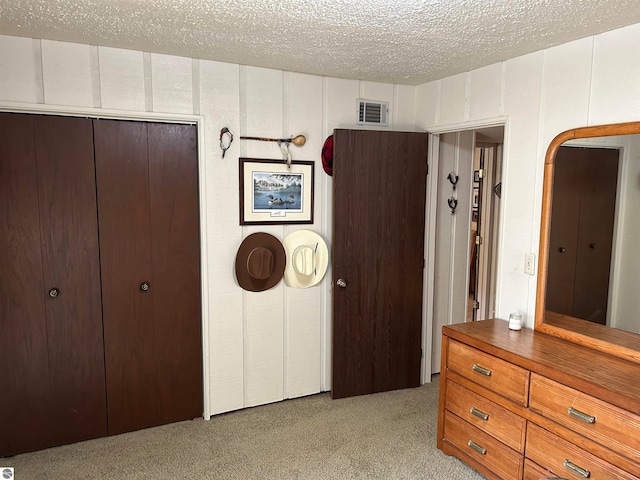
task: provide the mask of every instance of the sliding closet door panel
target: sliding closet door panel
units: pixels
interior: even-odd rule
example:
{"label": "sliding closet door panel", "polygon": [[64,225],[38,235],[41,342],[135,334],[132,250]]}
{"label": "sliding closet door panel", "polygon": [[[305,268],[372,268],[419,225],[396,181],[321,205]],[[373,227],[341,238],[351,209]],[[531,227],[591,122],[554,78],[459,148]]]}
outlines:
{"label": "sliding closet door panel", "polygon": [[191,125],[163,124],[148,124],[154,293],[154,316],[157,365],[158,415],[161,424],[203,416],[201,308],[197,146],[196,127]]}
{"label": "sliding closet door panel", "polygon": [[103,313],[109,434],[114,434],[157,425],[156,378],[153,314],[153,300],[155,288],[151,265],[152,254],[149,213],[150,209],[147,137],[147,124],[138,122],[94,120],[95,154],[103,295]]}
{"label": "sliding closet door panel", "polygon": [[0,390],[0,457],[50,446],[49,376],[47,352],[47,338],[44,300],[46,292],[43,280],[35,153],[33,139],[33,120],[29,115],[0,114]]}
{"label": "sliding closet door panel", "polygon": [[[68,117],[35,116],[34,120],[44,276],[46,318],[47,322],[49,367],[52,394],[51,399],[56,444],[68,443],[106,435],[107,430],[101,300],[92,121],[88,119]],[[54,297],[48,294],[54,288],[60,292]]]}

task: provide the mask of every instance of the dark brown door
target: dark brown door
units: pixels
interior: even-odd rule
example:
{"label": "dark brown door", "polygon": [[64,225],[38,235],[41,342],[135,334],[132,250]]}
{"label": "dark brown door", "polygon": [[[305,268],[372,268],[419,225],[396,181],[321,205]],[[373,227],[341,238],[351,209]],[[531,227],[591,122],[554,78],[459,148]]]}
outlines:
{"label": "dark brown door", "polygon": [[0,456],[13,454],[81,440],[106,434],[106,417],[97,228],[91,124],[89,120],[30,115],[0,114],[0,123],[0,292],[0,426]]}
{"label": "dark brown door", "polygon": [[334,193],[332,258],[333,280],[333,318],[332,397],[337,398],[417,386],[420,382],[424,233],[427,157],[427,135],[418,133],[334,130]]}
{"label": "dark brown door", "polygon": [[610,270],[617,185],[619,150],[615,149],[560,147],[555,161],[552,212],[546,306],[548,310],[606,325]]}
{"label": "dark brown door", "polygon": [[148,124],[151,209],[151,227],[153,262],[153,308],[156,355],[158,422],[162,424],[203,416],[201,308],[197,144],[196,127],[192,125],[158,124]]}
{"label": "dark brown door", "polygon": [[[54,422],[54,444],[68,443],[106,435],[107,431],[99,252],[92,125],[90,119],[66,117],[39,116],[34,119],[38,179],[47,329],[52,418]],[[55,287],[60,292],[54,297],[46,294]]]}
{"label": "dark brown door", "polygon": [[199,246],[196,135],[193,126],[98,120],[94,122],[102,269],[104,324],[109,430],[111,434],[202,416],[202,391]]}

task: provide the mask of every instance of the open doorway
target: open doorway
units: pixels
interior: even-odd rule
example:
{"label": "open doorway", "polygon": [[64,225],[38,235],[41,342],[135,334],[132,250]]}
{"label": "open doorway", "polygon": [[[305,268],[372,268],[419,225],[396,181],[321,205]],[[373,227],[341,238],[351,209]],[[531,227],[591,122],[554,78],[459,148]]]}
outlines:
{"label": "open doorway", "polygon": [[431,184],[430,200],[435,207],[429,212],[435,219],[435,227],[428,239],[433,242],[430,272],[433,288],[431,292],[433,303],[427,305],[432,316],[431,345],[431,372],[436,374],[440,370],[442,326],[494,317],[495,308],[495,293],[500,206],[504,125],[486,128],[437,134],[437,148],[432,149],[433,171],[436,175]]}
{"label": "open doorway", "polygon": [[495,317],[495,297],[498,224],[502,186],[502,149],[503,127],[496,127],[488,131],[476,131],[473,159],[470,235],[467,316],[465,321],[476,321]]}

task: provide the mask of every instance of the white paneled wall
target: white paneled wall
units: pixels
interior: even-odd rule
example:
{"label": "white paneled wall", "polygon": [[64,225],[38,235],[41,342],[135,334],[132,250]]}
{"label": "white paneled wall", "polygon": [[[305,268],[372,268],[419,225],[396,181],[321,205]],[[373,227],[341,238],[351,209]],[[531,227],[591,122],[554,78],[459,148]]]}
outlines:
{"label": "white paneled wall", "polygon": [[[282,282],[267,292],[246,292],[235,283],[234,258],[243,237],[260,230],[284,239],[287,234],[303,227],[315,230],[331,245],[332,180],[321,169],[320,152],[325,138],[336,128],[356,128],[356,99],[361,96],[391,102],[393,129],[415,130],[415,87],[337,79],[145,52],[34,39],[0,36],[0,108],[11,110],[180,121],[199,122],[201,204],[204,304],[208,313],[203,320],[206,413],[214,414],[319,392],[330,388],[331,318],[330,268],[322,284],[308,289],[291,289]],[[293,160],[315,160],[314,224],[290,226],[239,226],[238,169],[240,157],[282,159],[276,143],[241,140],[239,136],[286,137],[304,133],[308,142],[302,147],[291,146]],[[227,126],[235,137],[223,160],[219,143],[220,129]]]}
{"label": "white paneled wall", "polygon": [[562,45],[486,67],[419,86],[416,95],[418,105],[416,115],[418,128],[443,132],[464,129],[506,119],[502,207],[500,227],[496,316],[506,319],[511,311],[520,310],[527,313],[527,324],[532,328],[535,303],[536,277],[524,274],[524,255],[529,252],[537,253],[539,244],[539,228],[544,158],[548,144],[561,131],[575,127],[640,120],[640,58],[635,47],[640,41],[640,24],[627,27]]}

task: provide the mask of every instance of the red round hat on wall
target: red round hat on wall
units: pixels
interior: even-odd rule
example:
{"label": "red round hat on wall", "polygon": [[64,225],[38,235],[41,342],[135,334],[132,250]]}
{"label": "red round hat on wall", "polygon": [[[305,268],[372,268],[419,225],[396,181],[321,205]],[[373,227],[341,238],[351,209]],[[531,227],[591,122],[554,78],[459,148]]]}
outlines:
{"label": "red round hat on wall", "polygon": [[321,151],[322,165],[324,170],[328,175],[332,176],[333,164],[333,135],[330,135],[325,141]]}

